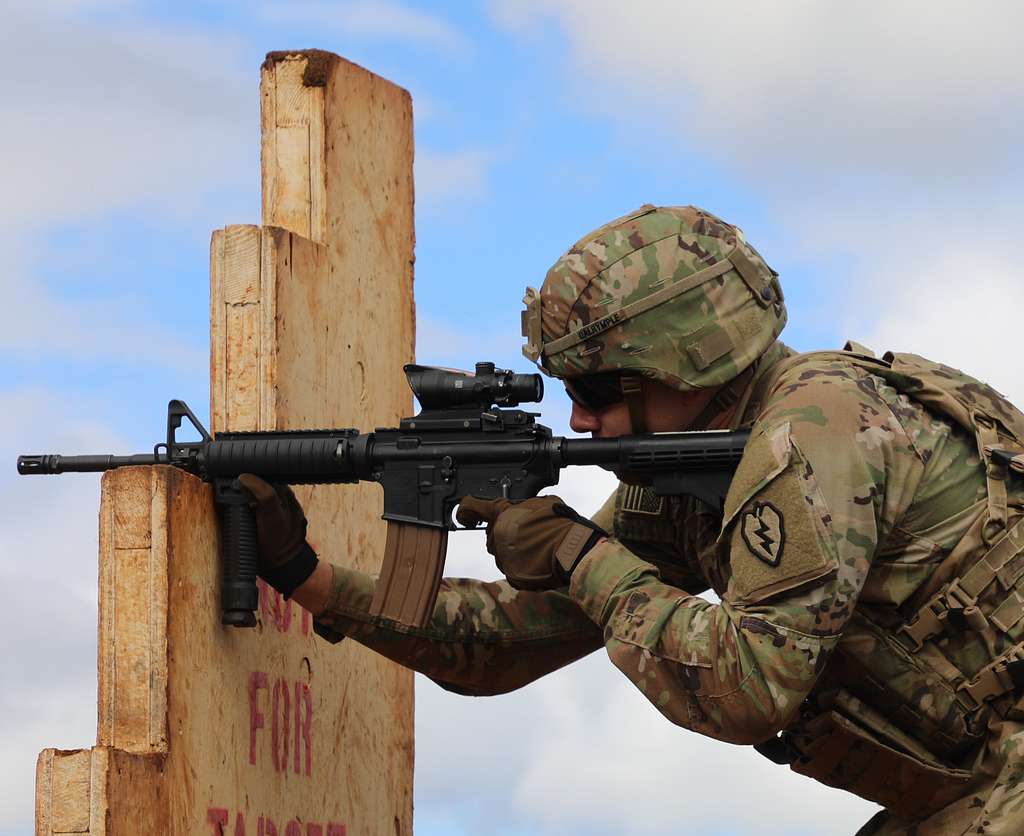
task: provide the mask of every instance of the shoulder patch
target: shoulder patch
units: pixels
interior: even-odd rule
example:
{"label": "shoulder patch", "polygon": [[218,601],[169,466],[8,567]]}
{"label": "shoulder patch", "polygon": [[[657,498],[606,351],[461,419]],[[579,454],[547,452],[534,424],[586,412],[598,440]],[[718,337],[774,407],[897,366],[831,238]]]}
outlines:
{"label": "shoulder patch", "polygon": [[778,566],[781,560],[785,543],[785,533],[782,513],[771,502],[756,502],[742,516],[741,526],[742,538],[755,557],[773,567]]}
{"label": "shoulder patch", "polygon": [[730,577],[722,600],[743,605],[759,603],[783,594],[793,594],[809,585],[823,583],[838,570],[838,556],[833,539],[831,515],[811,469],[784,424],[765,435],[757,435],[749,442],[727,497],[726,510],[719,542],[727,545]]}

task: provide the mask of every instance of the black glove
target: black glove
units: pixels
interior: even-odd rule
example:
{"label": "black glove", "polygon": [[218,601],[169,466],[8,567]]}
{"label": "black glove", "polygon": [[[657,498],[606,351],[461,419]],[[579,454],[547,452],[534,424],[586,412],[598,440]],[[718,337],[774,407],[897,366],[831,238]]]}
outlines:
{"label": "black glove", "polygon": [[307,519],[291,488],[286,485],[273,485],[252,474],[241,474],[238,479],[239,486],[251,495],[252,500],[249,504],[256,516],[258,543],[257,574],[271,586],[287,598],[308,579],[317,566],[318,558],[306,541]]}
{"label": "black glove", "polygon": [[461,524],[471,526],[487,522],[487,549],[496,559],[496,564],[514,588],[524,590],[555,589],[566,585],[579,561],[601,538],[609,536],[604,530],[569,507],[558,496],[542,496],[515,502],[503,499],[487,500],[468,496],[461,501],[456,517]]}

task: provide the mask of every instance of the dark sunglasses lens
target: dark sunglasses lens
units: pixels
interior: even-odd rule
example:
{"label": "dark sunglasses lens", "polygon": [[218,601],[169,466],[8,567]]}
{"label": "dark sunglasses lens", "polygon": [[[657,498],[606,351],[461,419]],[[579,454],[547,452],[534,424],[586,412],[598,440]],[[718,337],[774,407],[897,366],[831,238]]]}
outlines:
{"label": "dark sunglasses lens", "polygon": [[584,408],[593,411],[598,411],[623,400],[623,395],[621,387],[620,375],[597,375],[573,378],[564,380],[567,393],[572,400]]}

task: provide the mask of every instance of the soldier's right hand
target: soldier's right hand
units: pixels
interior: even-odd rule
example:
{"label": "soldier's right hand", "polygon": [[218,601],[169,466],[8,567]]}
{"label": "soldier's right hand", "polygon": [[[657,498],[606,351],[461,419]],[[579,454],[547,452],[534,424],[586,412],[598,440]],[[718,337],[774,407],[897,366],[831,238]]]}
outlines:
{"label": "soldier's right hand", "polygon": [[257,574],[269,584],[287,597],[311,575],[319,561],[306,540],[307,521],[302,508],[290,487],[286,485],[273,485],[253,474],[241,474],[238,479],[239,486],[252,497],[249,504],[255,513],[258,539],[258,555]]}
{"label": "soldier's right hand", "polygon": [[559,588],[568,584],[574,568],[594,545],[608,535],[598,525],[582,517],[556,496],[550,495],[514,501],[467,496],[462,499],[456,517],[461,524],[472,527],[487,522],[487,550],[495,557],[497,565],[513,588],[533,591]]}

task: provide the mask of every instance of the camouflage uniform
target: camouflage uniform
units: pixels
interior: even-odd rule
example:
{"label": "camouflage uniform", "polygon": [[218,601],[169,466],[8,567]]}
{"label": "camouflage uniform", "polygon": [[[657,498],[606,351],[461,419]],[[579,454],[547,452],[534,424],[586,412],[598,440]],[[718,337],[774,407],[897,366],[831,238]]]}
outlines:
{"label": "camouflage uniform", "polygon": [[[847,789],[887,807],[862,833],[1024,833],[1024,699],[1024,648],[1024,493],[1014,472],[1024,470],[1024,417],[991,389],[958,372],[905,354],[879,361],[857,351],[796,355],[776,341],[749,361],[734,425],[752,426],[752,435],[721,512],[688,497],[658,497],[645,488],[622,485],[594,518],[615,535],[586,554],[565,590],[518,593],[506,584],[447,578],[429,625],[416,630],[367,615],[375,581],[367,575],[337,566],[328,608],[318,619],[321,630],[346,635],[459,693],[478,695],[509,692],[602,646],[615,664],[671,722],[728,742],[757,745],[763,753],[827,784]],[[703,332],[696,341],[715,350],[722,338]],[[716,605],[696,596],[710,587],[722,600]]]}

